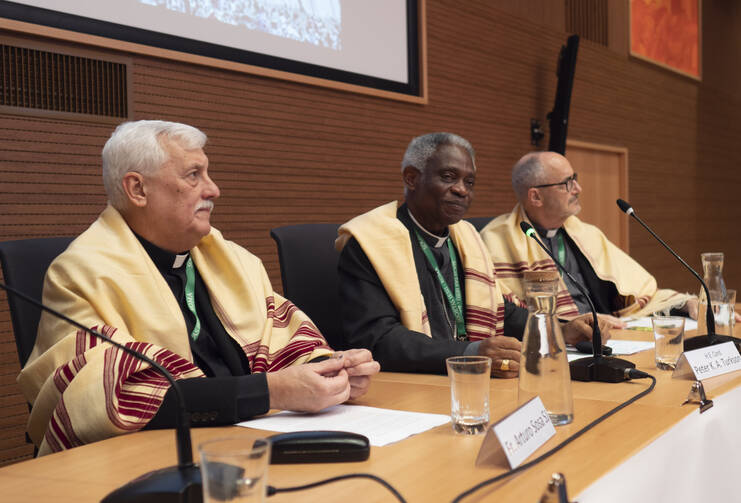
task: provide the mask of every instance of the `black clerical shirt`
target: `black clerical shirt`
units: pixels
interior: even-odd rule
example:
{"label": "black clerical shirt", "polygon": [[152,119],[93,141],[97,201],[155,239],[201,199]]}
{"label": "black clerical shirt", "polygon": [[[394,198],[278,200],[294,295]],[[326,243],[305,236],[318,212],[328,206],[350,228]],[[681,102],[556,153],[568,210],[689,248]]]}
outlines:
{"label": "black clerical shirt", "polygon": [[[269,396],[266,377],[263,373],[251,374],[248,359],[237,343],[229,336],[213,310],[207,288],[194,264],[195,280],[195,304],[201,327],[199,336],[195,341],[189,337],[190,347],[196,364],[208,378],[183,379],[178,381],[185,394],[186,403],[194,426],[210,426],[232,424],[269,411]],[[137,235],[139,240],[170,288],[182,311],[189,335],[195,325],[195,317],[186,304],[185,295],[187,252],[177,255],[160,248]],[[175,394],[169,389],[156,415],[147,425],[147,429],[173,427],[175,414]]]}

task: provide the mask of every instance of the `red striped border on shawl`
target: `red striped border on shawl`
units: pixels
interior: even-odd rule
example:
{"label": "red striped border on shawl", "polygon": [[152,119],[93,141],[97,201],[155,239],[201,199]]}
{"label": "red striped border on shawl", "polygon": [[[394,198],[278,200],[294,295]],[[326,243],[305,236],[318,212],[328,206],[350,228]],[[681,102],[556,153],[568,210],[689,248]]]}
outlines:
{"label": "red striped border on shawl", "polygon": [[[111,345],[103,349],[103,381],[106,412],[110,421],[121,430],[130,431],[142,428],[156,413],[169,386],[167,380],[154,369],[148,367],[145,363]],[[60,398],[53,412],[44,438],[46,443],[53,452],[78,446],[84,443],[77,435],[69,415],[64,397],[64,392],[88,361],[86,352],[100,345],[102,341],[80,329],[76,334],[75,345],[76,356],[72,360],[56,369],[53,375],[54,386],[60,394]],[[191,363],[166,349],[159,349],[151,357],[164,366],[175,378],[203,376],[202,372]],[[151,353],[152,344],[137,342],[127,342],[127,346],[140,352]],[[110,338],[116,333],[115,327],[103,326],[99,331]],[[149,387],[149,392],[133,391],[133,387]],[[121,415],[135,418],[134,422],[122,420]]]}
{"label": "red striped border on shawl", "polygon": [[50,449],[55,452],[84,444],[76,435],[63,399],[62,397],[55,408],[44,438]]}
{"label": "red striped border on shawl", "polygon": [[549,258],[547,259],[533,262],[532,265],[525,261],[512,263],[504,262],[495,262],[494,267],[499,278],[522,278],[525,271],[536,271],[557,270],[554,262]]}
{"label": "red striped border on shawl", "polygon": [[62,395],[76,374],[83,368],[86,363],[85,354],[81,354],[77,356],[67,364],[60,367],[54,372],[52,379],[57,390]]}
{"label": "red striped border on shawl", "polygon": [[243,351],[247,357],[250,366],[251,372],[258,372],[255,368],[255,361],[266,360],[269,350],[267,346],[260,344],[260,340],[252,343],[242,346]]}
{"label": "red striped border on shawl", "polygon": [[561,290],[557,293],[556,300],[556,312],[559,317],[569,319],[579,316],[580,314],[577,307],[570,294],[567,290]]}
{"label": "red striped border on shawl", "polygon": [[269,353],[269,347],[257,343],[247,346],[247,351],[256,346],[257,348],[252,358],[248,357],[250,361],[252,372],[272,372],[280,369],[289,366],[302,356],[312,353],[316,348],[323,347],[329,348],[324,340],[312,324],[308,322],[303,322],[293,336],[305,335],[315,336],[316,340],[294,340],[278,351],[274,353]]}
{"label": "red striped border on shawl", "polygon": [[[504,301],[495,306],[478,306],[470,304],[466,304],[466,333],[470,341],[477,341],[504,334]],[[497,286],[497,270],[480,271],[471,267],[464,268],[464,281],[476,281],[484,284],[489,290],[489,298],[493,300],[493,294]],[[476,230],[471,225],[462,227],[464,231],[468,233],[472,243],[476,243],[480,257],[489,257],[486,247]],[[489,270],[490,264],[487,259],[485,266]],[[497,311],[492,313],[492,307]]]}
{"label": "red striped border on shawl", "polygon": [[[248,358],[252,372],[272,372],[291,365],[302,356],[312,353],[317,348],[324,347],[331,350],[324,338],[313,323],[308,320],[302,322],[291,336],[290,342],[275,353],[269,353],[269,347],[260,343],[260,341],[243,346],[242,348]],[[266,298],[267,322],[272,324],[272,328],[288,328],[294,315],[302,312],[288,299],[276,307],[274,295]]]}
{"label": "red striped border on shawl", "polygon": [[[140,365],[138,370],[131,374],[119,387],[117,406],[118,410],[118,416],[127,416],[137,418],[136,425],[143,423],[140,427],[149,422],[159,409],[165,394],[170,385],[166,378],[155,369],[150,367],[142,369]],[[202,377],[202,371],[189,362],[168,350],[162,349],[156,352],[153,359],[162,365],[172,374],[175,379],[181,379],[185,377]],[[148,350],[147,346],[141,349]],[[143,389],[149,390],[146,392],[141,391]],[[200,375],[192,375],[196,372]],[[140,391],[133,391],[138,388]]]}
{"label": "red striped border on shawl", "polygon": [[[104,360],[104,386],[106,409],[109,420],[118,428],[125,431],[134,431],[142,428],[154,415],[161,404],[169,385],[166,378],[137,358],[114,347],[105,349]],[[203,377],[203,373],[193,364],[170,351],[145,342],[128,342],[126,346],[145,354],[163,366],[176,379],[187,377]],[[143,391],[140,384],[146,380],[147,384]],[[136,376],[135,382],[130,381],[132,376]],[[142,407],[135,404],[147,404]]]}
{"label": "red striped border on shawl", "polygon": [[469,305],[466,308],[466,332],[470,341],[480,340],[503,334],[504,304],[500,304],[495,314],[491,310]]}
{"label": "red striped border on shawl", "polygon": [[496,284],[496,280],[493,273],[491,277],[490,277],[484,273],[468,268],[464,268],[464,278],[479,281],[490,287],[494,287]]}
{"label": "red striped border on shawl", "polygon": [[[268,300],[268,317],[273,319],[273,326],[276,328],[284,328],[288,326],[293,315],[298,309],[292,302],[286,301],[279,306],[275,306],[274,298],[270,297]],[[272,310],[270,309],[272,304]]]}
{"label": "red striped border on shawl", "polygon": [[255,372],[271,372],[279,370],[292,364],[300,357],[304,355],[309,354],[317,347],[317,343],[313,341],[299,340],[291,342],[275,354],[269,355],[269,359],[263,359],[255,361]]}
{"label": "red striped border on shawl", "polygon": [[466,332],[470,341],[474,341],[486,339],[495,336],[501,336],[504,332],[503,325],[505,308],[502,302],[497,308],[496,312],[476,306],[466,305]]}

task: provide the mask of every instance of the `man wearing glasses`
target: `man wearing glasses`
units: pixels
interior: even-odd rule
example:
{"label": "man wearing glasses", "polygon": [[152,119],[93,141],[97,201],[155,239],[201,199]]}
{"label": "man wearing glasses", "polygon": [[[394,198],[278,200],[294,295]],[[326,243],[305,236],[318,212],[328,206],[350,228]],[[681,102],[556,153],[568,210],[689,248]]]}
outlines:
{"label": "man wearing glasses", "polygon": [[[568,160],[556,152],[532,152],[523,157],[513,166],[512,183],[518,202],[511,213],[497,217],[480,232],[492,256],[498,279],[519,297],[524,298],[523,271],[557,269],[552,259],[534,241],[523,234],[519,223],[524,220],[532,224],[545,244],[576,280],[587,288],[598,312],[606,316],[617,326],[623,325],[613,317],[648,314],[673,308],[697,317],[697,301],[695,297],[665,289],[658,289],[656,281],[644,268],[614,244],[596,227],[581,221],[576,216],[582,208],[579,199],[582,189]],[[567,319],[590,311],[588,301],[568,277],[563,276],[557,298],[557,315]]]}

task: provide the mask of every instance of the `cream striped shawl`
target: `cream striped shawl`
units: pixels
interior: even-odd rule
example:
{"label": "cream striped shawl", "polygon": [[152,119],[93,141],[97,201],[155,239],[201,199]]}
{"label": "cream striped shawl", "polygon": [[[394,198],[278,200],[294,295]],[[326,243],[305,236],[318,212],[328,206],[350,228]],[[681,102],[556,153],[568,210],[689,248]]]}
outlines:
{"label": "cream striped shawl", "polygon": [[[399,312],[402,324],[407,328],[431,336],[430,326],[415,266],[409,231],[396,216],[399,203],[394,201],[352,219],[340,227],[335,246],[340,252],[351,237],[355,237],[372,264],[394,305]],[[451,237],[463,264],[466,298],[466,330],[470,340],[475,341],[503,334],[504,304],[502,295],[495,276],[490,257],[479,235],[470,223],[462,221],[449,227]]]}
{"label": "cream striped shawl", "polygon": [[[119,342],[134,347],[160,362],[177,378],[202,377],[202,372],[193,363],[185,321],[179,306],[166,282],[118,211],[110,207],[51,264],[46,276],[43,296],[44,302],[85,325],[98,327]],[[29,435],[43,454],[98,440],[142,428],[156,413],[168,388],[167,381],[147,365],[117,349],[77,332],[64,322],[46,314],[42,316],[35,348],[17,380],[23,392],[33,407],[28,426]],[[253,372],[272,371],[331,352],[326,342],[311,321],[290,302],[274,293],[261,260],[225,238],[213,228],[190,253],[208,289],[214,310],[227,332],[245,352]]]}
{"label": "cream striped shawl", "polygon": [[[656,280],[639,264],[619,248],[609,241],[599,229],[572,216],[565,221],[563,227],[593,267],[596,274],[600,279],[613,282],[617,288],[620,308],[612,313],[617,316],[640,316],[683,305],[690,296],[665,289],[657,289]],[[498,278],[517,295],[524,297],[523,272],[529,270],[556,270],[556,265],[538,245],[534,240],[525,236],[519,225],[522,221],[530,221],[519,203],[511,213],[501,215],[488,224],[481,232],[482,238],[493,258]],[[567,319],[578,315],[578,310],[564,283],[561,279],[557,299],[557,315]]]}

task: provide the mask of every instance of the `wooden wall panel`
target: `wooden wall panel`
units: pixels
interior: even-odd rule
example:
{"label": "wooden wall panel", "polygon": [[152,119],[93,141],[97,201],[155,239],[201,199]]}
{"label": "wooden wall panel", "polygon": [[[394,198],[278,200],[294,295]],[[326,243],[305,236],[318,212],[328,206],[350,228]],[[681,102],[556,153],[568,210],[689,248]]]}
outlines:
{"label": "wooden wall panel", "polygon": [[[210,137],[207,148],[213,176],[223,191],[212,218],[225,235],[262,257],[276,289],[280,290],[277,254],[267,232],[274,226],[306,222],[340,222],[401,195],[400,161],[407,143],[414,135],[435,130],[451,130],[468,138],[478,151],[477,197],[469,216],[495,215],[510,210],[515,202],[509,184],[510,168],[530,147],[529,118],[544,119],[553,104],[557,55],[568,34],[538,19],[528,20],[522,12],[500,10],[489,1],[428,0],[429,105],[418,105],[137,55],[120,54],[131,58],[131,110],[134,119],[158,118],[188,122],[203,129]],[[700,251],[724,250],[727,257],[726,279],[729,287],[741,287],[741,250],[732,231],[741,216],[741,207],[734,202],[741,190],[741,97],[710,74],[720,64],[705,66],[706,84],[693,81],[583,39],[578,60],[569,133],[570,139],[626,147],[630,154],[630,194],[637,211],[693,264],[698,264]],[[105,204],[99,173],[99,152],[114,126],[109,122],[34,117],[0,113],[0,239],[77,234],[93,221]],[[18,370],[5,296],[0,294],[0,463],[12,462],[30,454],[22,433],[27,414],[14,380]],[[641,228],[630,225],[631,253],[665,286],[695,292],[698,288]],[[714,22],[718,41],[739,40],[741,17],[731,1],[714,8]],[[724,55],[723,47],[704,44],[705,54]]]}
{"label": "wooden wall panel", "polygon": [[555,30],[564,30],[566,12],[564,3],[568,0],[490,0],[490,5],[495,9],[527,19],[530,23],[545,25]]}
{"label": "wooden wall panel", "polygon": [[617,198],[629,199],[628,180],[628,150],[604,145],[567,140],[566,156],[578,177],[578,182],[582,190],[580,197],[582,209],[579,215],[581,220],[599,227],[609,240],[629,254],[629,221],[622,212],[615,211]]}
{"label": "wooden wall panel", "polygon": [[608,47],[608,0],[566,0],[565,7],[565,27],[566,31],[579,34],[581,38],[595,42]]}

